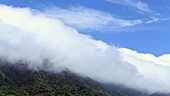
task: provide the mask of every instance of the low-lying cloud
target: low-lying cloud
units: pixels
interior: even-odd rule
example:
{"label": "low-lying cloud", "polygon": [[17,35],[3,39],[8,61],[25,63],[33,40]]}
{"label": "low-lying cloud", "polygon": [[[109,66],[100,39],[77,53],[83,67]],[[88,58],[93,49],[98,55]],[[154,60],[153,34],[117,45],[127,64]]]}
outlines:
{"label": "low-lying cloud", "polygon": [[83,76],[89,77],[100,82],[119,84],[123,85],[127,87],[143,91],[150,93],[154,93],[158,92],[163,93],[170,93],[170,73],[169,55],[165,55],[160,57],[156,57],[150,54],[146,54],[138,53],[129,49],[116,48],[116,47],[109,45],[104,42],[99,40],[95,40],[91,37],[78,32],[74,29],[67,26],[58,19],[51,18],[47,16],[43,13],[34,13],[31,9],[25,8],[16,8],[3,5],[0,5],[0,57],[8,60],[11,62],[16,62],[22,60],[30,62],[28,65],[31,68],[35,69],[43,67],[43,59],[49,59],[49,68],[43,70],[47,70],[57,72],[67,69],[75,73],[79,74]]}

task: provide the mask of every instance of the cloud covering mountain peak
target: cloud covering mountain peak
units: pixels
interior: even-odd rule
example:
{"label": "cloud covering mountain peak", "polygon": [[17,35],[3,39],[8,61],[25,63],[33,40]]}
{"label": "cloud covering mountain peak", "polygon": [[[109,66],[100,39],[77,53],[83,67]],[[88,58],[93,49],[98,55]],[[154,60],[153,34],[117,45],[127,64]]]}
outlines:
{"label": "cloud covering mountain peak", "polygon": [[[169,80],[170,75],[169,66],[165,66],[161,65],[162,64],[169,65],[168,59],[159,59],[170,57],[168,56],[156,57],[152,55],[144,54],[133,51],[129,49],[125,50],[109,45],[102,41],[93,39],[92,37],[80,33],[75,29],[65,25],[63,22],[55,18],[47,17],[45,13],[37,13],[31,9],[27,8],[16,8],[3,5],[0,5],[0,57],[8,60],[11,62],[16,62],[22,60],[30,62],[28,65],[30,68],[37,69],[43,66],[43,61],[48,58],[49,62],[48,67],[43,69],[46,70],[57,72],[67,69],[82,76],[89,77],[100,82],[119,84],[123,85],[127,87],[143,91],[147,91],[149,93],[161,92],[164,93],[170,93],[170,87]],[[163,62],[165,63],[161,63],[158,62]]]}

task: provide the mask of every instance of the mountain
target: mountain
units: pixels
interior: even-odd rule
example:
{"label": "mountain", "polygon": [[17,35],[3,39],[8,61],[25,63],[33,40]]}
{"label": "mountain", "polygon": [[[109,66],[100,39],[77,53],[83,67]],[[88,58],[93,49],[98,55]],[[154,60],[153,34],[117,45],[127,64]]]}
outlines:
{"label": "mountain", "polygon": [[[9,64],[6,62],[1,62],[0,67],[0,96],[112,96],[112,95],[102,89],[101,89],[87,81],[83,78],[68,71],[66,71],[59,73],[48,72],[40,70],[38,71],[29,70],[29,69],[23,66],[26,66],[22,64],[14,65]],[[117,96],[119,95],[114,95]]]}
{"label": "mountain", "polygon": [[149,95],[139,92],[135,90],[129,89],[121,86],[108,84],[102,84],[95,81],[89,78],[82,77],[73,73],[68,71],[64,71],[59,73],[49,72],[41,70],[29,70],[27,66],[26,65],[22,63],[16,64],[9,64],[11,63],[5,61],[1,61],[0,64],[0,96],[167,96],[169,95],[165,95],[157,94]]}

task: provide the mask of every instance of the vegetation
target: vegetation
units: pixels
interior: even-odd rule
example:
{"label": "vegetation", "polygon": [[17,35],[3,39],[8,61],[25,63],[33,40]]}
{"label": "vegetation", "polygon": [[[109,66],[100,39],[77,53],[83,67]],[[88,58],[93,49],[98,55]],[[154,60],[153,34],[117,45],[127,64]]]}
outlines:
{"label": "vegetation", "polygon": [[65,72],[59,73],[58,74],[41,71],[31,71],[27,69],[22,69],[12,66],[1,65],[0,68],[0,96],[114,96],[107,92],[89,83],[84,79],[74,74],[69,72]]}
{"label": "vegetation", "polygon": [[11,66],[16,64],[8,64],[10,63],[0,61],[0,96],[170,96],[169,94],[147,94],[143,92],[135,91],[137,90],[127,88],[123,86],[118,85],[106,84],[101,84],[89,78],[84,78],[67,71],[59,73],[48,72],[39,70],[40,71],[34,71],[30,70],[23,64],[17,64],[19,66]]}

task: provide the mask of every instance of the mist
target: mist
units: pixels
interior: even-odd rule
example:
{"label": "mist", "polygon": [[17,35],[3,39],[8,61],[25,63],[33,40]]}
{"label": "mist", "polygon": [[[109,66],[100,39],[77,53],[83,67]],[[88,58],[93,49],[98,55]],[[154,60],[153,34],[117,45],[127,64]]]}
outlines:
{"label": "mist", "polygon": [[[123,48],[118,48],[114,46],[108,44],[102,41],[93,39],[91,36],[82,34],[75,29],[65,25],[63,22],[56,18],[48,17],[46,13],[33,11],[32,9],[26,8],[16,8],[4,5],[0,5],[0,58],[4,58],[10,62],[27,61],[29,67],[35,70],[39,68],[44,68],[44,70],[56,72],[60,72],[66,70],[70,70],[70,71],[85,77],[88,77],[100,82],[105,83],[119,84],[134,89],[147,92],[150,94],[155,93],[170,93],[170,66],[169,59],[170,55],[164,55],[160,57],[157,57],[151,54],[147,54],[139,53],[135,51],[129,49]],[[48,68],[43,67],[43,63],[45,59],[49,60]]]}

